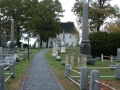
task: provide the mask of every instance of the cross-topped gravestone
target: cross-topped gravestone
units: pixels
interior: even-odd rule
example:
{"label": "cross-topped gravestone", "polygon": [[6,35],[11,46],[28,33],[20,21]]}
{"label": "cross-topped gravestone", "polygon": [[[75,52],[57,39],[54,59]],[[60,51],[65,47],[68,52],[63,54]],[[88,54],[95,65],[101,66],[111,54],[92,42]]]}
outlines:
{"label": "cross-topped gravestone", "polygon": [[82,35],[82,39],[80,49],[80,53],[83,54],[87,55],[87,64],[89,64],[93,65],[95,62],[95,61],[92,56],[91,53],[91,49],[90,42],[88,38],[88,2],[85,1],[83,5],[83,26]]}
{"label": "cross-topped gravestone", "polygon": [[7,36],[5,30],[2,34],[2,40],[1,44],[2,48],[6,48],[7,46]]}

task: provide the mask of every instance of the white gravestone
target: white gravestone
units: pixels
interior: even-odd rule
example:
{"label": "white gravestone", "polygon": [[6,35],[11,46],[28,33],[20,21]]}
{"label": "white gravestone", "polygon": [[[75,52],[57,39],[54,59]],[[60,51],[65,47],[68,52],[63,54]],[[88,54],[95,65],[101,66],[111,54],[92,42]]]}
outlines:
{"label": "white gravestone", "polygon": [[66,53],[65,49],[65,45],[64,41],[61,41],[61,53]]}
{"label": "white gravestone", "polygon": [[56,58],[56,46],[54,42],[52,52],[52,57],[55,58]]}

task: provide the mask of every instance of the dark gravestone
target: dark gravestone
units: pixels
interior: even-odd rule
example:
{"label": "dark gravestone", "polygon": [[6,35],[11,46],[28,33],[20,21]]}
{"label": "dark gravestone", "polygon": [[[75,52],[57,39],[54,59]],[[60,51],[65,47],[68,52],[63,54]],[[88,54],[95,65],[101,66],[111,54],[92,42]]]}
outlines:
{"label": "dark gravestone", "polygon": [[5,30],[2,34],[2,43],[1,41],[2,45],[1,43],[2,48],[6,48],[7,46],[7,36]]}
{"label": "dark gravestone", "polygon": [[13,54],[15,50],[15,46],[14,35],[14,19],[11,19],[11,41],[9,47],[9,53],[12,53]]}
{"label": "dark gravestone", "polygon": [[88,3],[86,2],[84,2],[83,7],[83,28],[82,35],[82,39],[80,47],[80,54],[84,54],[87,55],[87,64],[93,65],[95,63],[95,59],[93,59],[93,57],[91,55],[91,49],[90,42],[88,38]]}

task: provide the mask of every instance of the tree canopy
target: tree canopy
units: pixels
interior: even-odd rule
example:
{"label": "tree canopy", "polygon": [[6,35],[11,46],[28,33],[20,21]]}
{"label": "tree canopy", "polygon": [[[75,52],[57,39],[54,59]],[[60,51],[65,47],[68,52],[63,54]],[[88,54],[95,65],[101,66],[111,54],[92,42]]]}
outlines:
{"label": "tree canopy", "polygon": [[[109,17],[120,17],[119,10],[119,8],[116,4],[113,8],[110,4],[110,1],[112,0],[89,0],[89,5],[88,14],[90,29],[92,31],[98,31],[100,30],[100,26],[104,24],[105,20]],[[79,0],[79,1],[77,0],[74,5],[72,9],[72,11],[78,18],[78,24],[81,24],[82,22],[83,8],[83,6],[84,0]]]}
{"label": "tree canopy", "polygon": [[[19,26],[23,26],[25,28],[24,33],[26,33],[31,32],[35,37],[36,33],[37,35],[41,35],[44,39],[45,40],[52,36],[56,36],[60,31],[61,30],[59,25],[60,19],[60,17],[63,17],[62,13],[64,12],[64,11],[60,2],[58,1],[60,0],[41,0],[39,3],[38,0],[0,0],[0,7],[1,13],[3,16],[1,18],[1,25],[7,33],[10,33],[10,19],[13,18],[15,19],[15,28],[16,38],[19,38],[20,30]],[[4,28],[3,26],[4,24]]]}

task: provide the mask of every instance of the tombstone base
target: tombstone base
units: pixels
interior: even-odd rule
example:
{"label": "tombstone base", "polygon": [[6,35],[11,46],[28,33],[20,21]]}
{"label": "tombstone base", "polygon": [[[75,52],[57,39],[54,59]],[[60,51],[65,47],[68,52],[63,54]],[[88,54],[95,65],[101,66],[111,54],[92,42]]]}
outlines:
{"label": "tombstone base", "polygon": [[15,49],[15,42],[13,41],[11,41],[9,47],[9,53],[12,54],[14,53]]}
{"label": "tombstone base", "polygon": [[87,59],[87,65],[94,65],[95,63],[95,59]]}
{"label": "tombstone base", "polygon": [[62,60],[61,65],[65,65],[65,61],[63,61]]}
{"label": "tombstone base", "polygon": [[52,54],[52,58],[56,58],[56,54]]}
{"label": "tombstone base", "polygon": [[61,51],[60,54],[65,54],[67,52],[65,51]]}
{"label": "tombstone base", "polygon": [[94,60],[91,54],[91,48],[89,40],[88,41],[84,40],[81,42],[80,49],[80,53],[83,54],[87,55],[87,64],[90,65],[94,65],[95,63],[95,58]]}
{"label": "tombstone base", "polygon": [[61,60],[60,56],[57,56],[56,59],[56,61],[61,61]]}
{"label": "tombstone base", "polygon": [[110,70],[115,70],[116,66],[117,65],[110,65]]}

